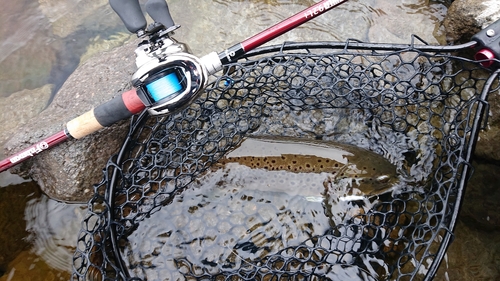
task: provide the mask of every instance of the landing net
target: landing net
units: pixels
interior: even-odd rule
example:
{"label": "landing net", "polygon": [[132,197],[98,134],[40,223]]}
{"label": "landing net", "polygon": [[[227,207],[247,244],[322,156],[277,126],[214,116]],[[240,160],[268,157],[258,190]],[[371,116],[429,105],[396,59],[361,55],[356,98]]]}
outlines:
{"label": "landing net", "polygon": [[[471,169],[470,158],[487,107],[486,96],[498,88],[496,74],[465,58],[465,51],[441,52],[442,48],[368,44],[353,41],[345,43],[292,43],[259,49],[235,63],[225,66],[193,104],[173,115],[154,117],[144,114],[133,119],[130,131],[119,154],[111,158],[105,168],[102,182],[94,187],[95,194],[88,204],[88,213],[83,222],[74,259],[73,280],[423,280],[434,275],[452,238],[458,210]],[[313,198],[307,194],[245,189],[237,183],[214,177],[214,166],[249,137],[285,138],[354,145],[380,155],[397,168],[399,180],[392,190],[354,198],[324,182],[324,192]],[[290,190],[295,187],[289,178]]]}

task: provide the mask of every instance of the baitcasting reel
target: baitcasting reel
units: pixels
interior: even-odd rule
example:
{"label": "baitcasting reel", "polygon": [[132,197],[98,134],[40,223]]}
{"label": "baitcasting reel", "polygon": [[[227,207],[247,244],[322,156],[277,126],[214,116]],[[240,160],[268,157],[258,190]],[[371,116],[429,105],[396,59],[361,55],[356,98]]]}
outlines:
{"label": "baitcasting reel", "polygon": [[[148,110],[150,114],[154,115],[171,113],[192,102],[206,85],[209,75],[201,60],[187,52],[185,45],[178,43],[166,33],[165,36],[158,38],[162,42],[157,42],[153,45],[148,43],[139,46],[136,50],[136,62],[138,69],[132,77],[132,84],[137,89],[137,94]],[[162,46],[154,50],[153,46],[159,43]]]}
{"label": "baitcasting reel", "polygon": [[146,22],[138,2],[134,0],[125,1],[115,0],[110,0],[110,4],[124,22],[127,29],[141,37],[147,37],[136,50],[136,64],[138,69],[132,77],[132,84],[136,88],[138,96],[152,115],[165,114],[170,114],[191,103],[206,85],[208,80],[208,76],[221,69],[221,63],[218,55],[214,52],[200,59],[190,54],[186,45],[175,40],[171,36],[179,26],[174,24],[169,12],[167,4],[164,0],[149,0],[146,4],[146,10],[155,22],[146,27]]}

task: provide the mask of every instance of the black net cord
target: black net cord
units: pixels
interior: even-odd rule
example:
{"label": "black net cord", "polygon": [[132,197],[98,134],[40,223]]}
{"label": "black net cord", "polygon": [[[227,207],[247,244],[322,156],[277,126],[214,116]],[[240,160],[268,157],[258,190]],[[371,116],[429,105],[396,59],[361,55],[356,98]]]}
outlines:
{"label": "black net cord", "polygon": [[[108,218],[109,226],[108,224],[110,241],[113,249],[113,254],[115,261],[115,265],[120,269],[119,274],[123,280],[127,280],[131,277],[125,264],[119,252],[119,245],[117,240],[118,236],[115,221],[114,212],[110,211],[108,214]],[[130,143],[135,132],[146,120],[149,115],[148,111],[144,110],[136,119],[132,119],[130,129],[128,134],[121,147],[116,159],[116,164],[120,166],[125,157],[129,148],[129,143]],[[108,204],[111,210],[114,210],[115,204],[115,189],[119,175],[119,170],[114,168],[109,187],[106,191],[105,197]]]}
{"label": "black net cord", "polygon": [[417,50],[425,52],[447,53],[448,56],[451,53],[461,51],[472,48],[478,43],[473,41],[457,45],[451,45],[447,46],[414,44],[412,39],[412,44],[395,44],[373,43],[362,42],[362,41],[355,39],[349,39],[344,42],[319,41],[315,42],[285,42],[280,45],[276,45],[264,46],[253,50],[246,53],[244,57],[249,57],[261,55],[264,55],[279,48],[280,52],[296,50],[307,50],[330,49],[343,49],[344,51],[353,50],[367,50],[376,52],[381,51],[390,51]]}
{"label": "black net cord", "polygon": [[469,164],[476,144],[481,126],[480,125],[488,112],[487,113],[488,104],[487,99],[493,84],[500,73],[500,68],[491,74],[484,86],[484,87],[478,100],[478,106],[477,111],[474,117],[473,125],[471,135],[473,141],[469,142],[468,147],[466,150],[466,155],[464,161],[463,172],[464,176],[461,177],[460,186],[459,184],[460,189],[457,193],[457,200],[458,204],[455,205],[455,209],[451,218],[449,230],[445,235],[441,244],[441,249],[439,250],[435,260],[432,264],[424,280],[427,281],[432,281],[447,251],[447,250],[454,238],[454,231],[462,203],[464,199],[463,196],[466,188],[467,182],[470,177],[470,173],[472,173],[472,166]]}
{"label": "black net cord", "polygon": [[[374,208],[330,229],[328,233],[303,242],[303,246],[294,246],[263,257],[261,261],[269,261],[269,268],[263,268],[257,261],[249,260],[248,266],[237,268],[216,267],[213,263],[193,264],[186,258],[179,259],[179,266],[190,265],[174,272],[192,280],[241,280],[250,275],[277,278],[286,260],[287,276],[327,278],[328,269],[343,266],[359,270],[376,269],[381,279],[407,280],[416,276],[421,266],[428,268],[426,281],[434,275],[451,239],[467,177],[461,174],[471,171],[468,163],[476,140],[483,110],[487,110],[486,97],[498,75],[498,70],[493,75],[473,61],[443,53],[427,53],[407,45],[401,50],[390,52],[377,49],[377,44],[349,42],[330,44],[341,47],[339,52],[332,46],[315,51],[310,43],[287,43],[264,52],[255,52],[256,57],[248,57],[227,67],[227,71],[216,75],[214,81],[197,101],[183,111],[168,118],[140,122],[146,113],[135,120],[120,152],[106,168],[108,177],[99,187],[106,187],[104,198],[109,210],[90,215],[107,222],[100,229],[110,244],[93,239],[95,231],[87,228],[82,235],[103,247],[108,268],[104,280],[141,280],[139,269],[156,271],[155,267],[142,267],[142,260],[128,268],[132,252],[122,253],[123,226],[133,228],[140,223],[147,225],[151,213],[170,207],[182,211],[182,204],[165,205],[161,203],[184,193],[188,181],[215,163],[244,138],[256,134],[279,136],[320,136],[333,130],[337,133],[329,136],[332,141],[355,142],[357,137],[362,137],[360,144],[388,157],[401,158],[407,150],[422,158],[410,160],[427,165],[437,181],[425,186],[424,190],[389,197]],[[385,268],[363,263],[363,257],[372,255],[390,258]],[[454,143],[440,142],[451,133],[456,134],[458,147]],[[312,271],[302,266],[311,265],[323,260],[322,271],[313,265]],[[355,248],[342,250],[343,241],[351,241]],[[391,141],[390,135],[397,137],[386,146],[378,146],[377,142]],[[317,256],[293,257],[288,254],[304,255],[317,251]],[[211,276],[198,274],[199,267],[210,271]],[[83,273],[89,266],[84,264],[76,270]],[[231,246],[232,251],[240,253],[245,249]],[[343,127],[358,122],[360,127]],[[171,258],[171,252],[158,252]],[[93,263],[103,272],[104,266]],[[115,201],[118,195],[126,201]],[[306,112],[313,113],[314,120]]]}

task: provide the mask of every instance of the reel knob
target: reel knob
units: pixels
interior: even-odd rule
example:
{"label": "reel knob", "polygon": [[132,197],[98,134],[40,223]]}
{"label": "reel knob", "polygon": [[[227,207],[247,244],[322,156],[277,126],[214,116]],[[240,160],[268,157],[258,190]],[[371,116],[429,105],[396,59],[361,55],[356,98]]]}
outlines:
{"label": "reel knob", "polygon": [[126,27],[131,33],[136,33],[139,37],[143,34],[147,24],[146,20],[143,14],[139,4],[138,0],[109,0],[110,5],[113,9],[119,16]]}
{"label": "reel knob", "polygon": [[487,49],[482,49],[476,53],[474,57],[476,61],[481,61],[480,64],[485,67],[487,68],[494,64],[495,54],[489,50]]}
{"label": "reel knob", "polygon": [[170,14],[168,6],[165,0],[148,0],[145,6],[148,14],[149,14],[154,21],[163,25],[167,30],[171,27],[175,26],[174,22]]}

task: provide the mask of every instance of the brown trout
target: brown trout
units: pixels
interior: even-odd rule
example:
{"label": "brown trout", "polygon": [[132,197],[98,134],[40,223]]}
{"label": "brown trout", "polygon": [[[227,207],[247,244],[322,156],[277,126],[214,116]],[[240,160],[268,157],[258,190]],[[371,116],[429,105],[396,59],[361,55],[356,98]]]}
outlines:
{"label": "brown trout", "polygon": [[[254,169],[261,169],[269,171],[286,171],[288,176],[295,174],[328,174],[328,181],[333,182],[340,180],[351,180],[351,195],[360,195],[371,196],[388,192],[398,181],[396,167],[382,156],[368,150],[349,145],[332,142],[307,140],[295,138],[247,138],[234,150],[220,160],[218,166],[225,166],[237,164]],[[261,189],[273,191],[280,186],[272,183]],[[322,189],[327,188],[327,184],[323,184]],[[280,175],[285,178],[285,173]],[[284,185],[283,190],[288,187]]]}

